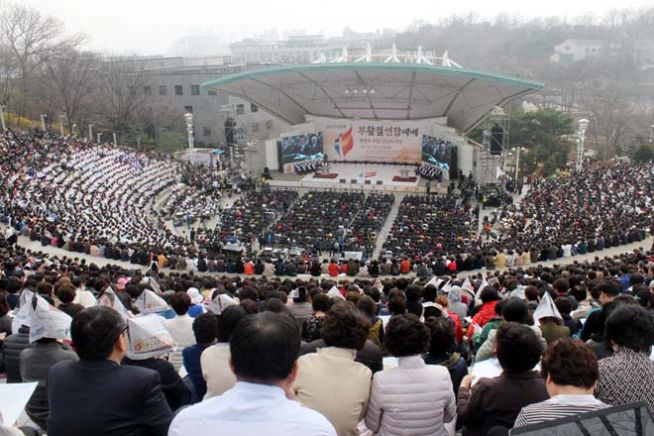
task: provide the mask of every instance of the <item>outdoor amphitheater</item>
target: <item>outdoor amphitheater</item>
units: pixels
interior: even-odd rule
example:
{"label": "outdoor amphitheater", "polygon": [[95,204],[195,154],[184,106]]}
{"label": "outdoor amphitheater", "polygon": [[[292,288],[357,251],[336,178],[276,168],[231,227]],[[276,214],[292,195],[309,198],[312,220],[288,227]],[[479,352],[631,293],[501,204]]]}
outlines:
{"label": "outdoor amphitheater", "polygon": [[[463,67],[444,53],[417,47],[401,51],[393,44],[312,54],[309,62],[260,62],[172,65],[180,59],[144,58],[139,62],[158,65],[141,71],[121,70],[114,76],[128,81],[147,73],[161,82],[107,86],[114,100],[160,93],[141,108],[144,128],[101,122],[96,113],[30,119],[30,105],[0,106],[0,435],[327,435],[350,436],[397,435],[654,435],[654,161],[598,154],[597,129],[587,139],[590,113],[535,107],[551,90],[538,80]],[[170,87],[185,112],[165,128],[158,125],[169,87],[166,77],[204,77],[203,83]],[[100,64],[108,71],[127,61],[117,58]],[[552,141],[552,148],[530,142],[533,138]],[[172,149],[157,145],[165,138],[174,138]]]}

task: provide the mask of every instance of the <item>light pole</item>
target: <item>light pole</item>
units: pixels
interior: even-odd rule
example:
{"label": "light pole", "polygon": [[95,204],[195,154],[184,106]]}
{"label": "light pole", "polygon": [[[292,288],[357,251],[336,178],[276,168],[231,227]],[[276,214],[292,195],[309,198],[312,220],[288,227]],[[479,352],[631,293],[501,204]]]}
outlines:
{"label": "light pole", "polygon": [[117,137],[115,132],[113,132],[113,141],[115,148],[117,145]]}
{"label": "light pole", "polygon": [[189,112],[187,112],[184,116],[186,123],[188,139],[188,146],[189,150],[194,148],[193,127],[193,114]]}
{"label": "light pole", "polygon": [[97,134],[97,138],[96,143],[99,144],[100,144],[102,133],[98,132]]}
{"label": "light pole", "polygon": [[578,121],[579,126],[578,133],[578,139],[579,137],[577,152],[576,171],[581,171],[583,163],[584,151],[585,134],[589,121],[585,118]]}
{"label": "light pole", "polygon": [[4,105],[0,105],[0,120],[2,127],[3,131],[7,131],[6,127],[4,115]]}
{"label": "light pole", "polygon": [[65,118],[65,115],[59,115],[59,124],[61,136],[64,136],[64,129],[63,118]]}
{"label": "light pole", "polygon": [[526,149],[522,147],[517,147],[516,150],[516,155],[515,174],[515,179],[516,183],[518,183],[519,173],[520,159],[520,155],[521,151],[525,151]]}
{"label": "light pole", "polygon": [[89,134],[89,142],[91,142],[93,138],[93,129],[94,125],[93,124],[89,124],[88,128]]}
{"label": "light pole", "polygon": [[40,117],[42,131],[45,133],[46,131],[46,124],[45,119],[46,121],[47,115],[45,114],[41,114]]}

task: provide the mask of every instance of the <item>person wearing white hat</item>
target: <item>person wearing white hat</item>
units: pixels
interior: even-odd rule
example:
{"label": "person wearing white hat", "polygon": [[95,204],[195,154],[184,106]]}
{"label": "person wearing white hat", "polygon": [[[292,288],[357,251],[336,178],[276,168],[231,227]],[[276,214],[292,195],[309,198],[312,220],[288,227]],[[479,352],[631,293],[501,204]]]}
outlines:
{"label": "person wearing white hat", "polygon": [[191,318],[195,318],[200,314],[205,312],[206,310],[202,304],[204,300],[204,297],[198,288],[194,287],[190,287],[186,292],[190,298],[191,305],[189,308],[188,313]]}
{"label": "person wearing white hat", "polygon": [[[127,355],[122,359],[122,364],[151,369],[158,372],[161,380],[162,390],[170,408],[173,412],[187,404],[190,399],[190,394],[172,363],[161,358],[172,351],[175,347],[173,338],[162,325],[162,318],[154,314],[142,316],[128,319],[128,344]],[[152,347],[150,351],[147,346]]]}
{"label": "person wearing white hat", "polygon": [[49,410],[47,392],[47,378],[50,368],[55,364],[61,361],[77,361],[78,357],[72,349],[60,341],[70,338],[69,332],[72,318],[51,305],[43,297],[34,297],[38,300],[27,304],[37,304],[31,316],[30,347],[21,351],[19,358],[20,371],[23,382],[38,382],[38,386],[25,407],[26,412],[30,419],[42,429],[47,431],[47,421]]}

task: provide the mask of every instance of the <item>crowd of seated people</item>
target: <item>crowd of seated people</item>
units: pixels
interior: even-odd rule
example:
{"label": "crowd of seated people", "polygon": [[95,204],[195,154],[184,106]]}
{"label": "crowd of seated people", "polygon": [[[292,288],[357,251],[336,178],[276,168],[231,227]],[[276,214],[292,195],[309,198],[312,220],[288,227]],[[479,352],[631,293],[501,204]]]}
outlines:
{"label": "crowd of seated people", "polygon": [[[301,434],[453,434],[457,428],[470,435],[505,434],[511,429],[641,401],[654,409],[654,361],[650,358],[654,341],[654,253],[639,251],[572,265],[527,267],[464,277],[353,279],[287,279],[272,277],[213,276],[183,272],[157,273],[91,264],[76,259],[51,256],[14,246],[0,248],[0,328],[6,335],[1,343],[0,370],[6,372],[7,382],[38,381],[39,386],[26,405],[27,421],[0,424],[8,434],[111,434],[121,432],[143,432],[156,435],[213,434],[218,427],[224,434],[288,434],[289,429]],[[47,310],[50,323],[42,323],[41,312]]]}
{"label": "crowd of seated people", "polygon": [[643,240],[653,224],[652,217],[652,206],[654,202],[654,182],[651,164],[629,164],[619,163],[548,179],[536,179],[523,199],[517,204],[502,208],[500,212],[500,238],[494,245],[499,249],[519,250],[532,253],[533,261],[553,259],[588,253]]}
{"label": "crowd of seated people", "polygon": [[183,184],[178,184],[172,188],[169,194],[159,206],[156,212],[165,219],[170,220],[180,216],[182,223],[197,219],[205,222],[220,213],[220,204],[221,198],[220,191],[216,190],[209,192],[202,190],[198,190],[196,187]]}
{"label": "crowd of seated people", "polygon": [[298,197],[297,191],[289,190],[267,190],[258,192],[248,192],[238,199],[228,208],[224,209],[221,213],[220,221],[215,228],[200,232],[198,238],[198,244],[208,252],[213,253],[220,252],[220,247],[234,239],[242,244],[248,244],[254,242],[258,245],[268,244],[267,240],[272,233],[269,229],[291,206]]}
{"label": "crowd of seated people", "polygon": [[283,247],[295,247],[315,253],[329,252],[333,254],[345,251],[360,251],[371,253],[375,243],[377,233],[383,225],[394,202],[394,195],[371,193],[366,196],[363,192],[333,191],[311,191],[304,194],[282,218],[275,224],[274,244]]}
{"label": "crowd of seated people", "polygon": [[320,170],[324,167],[326,167],[326,162],[322,159],[318,159],[314,160],[308,161],[294,164],[293,168],[295,173],[301,175],[312,173]]}
{"label": "crowd of seated people", "polygon": [[154,248],[185,248],[186,241],[172,234],[159,219],[147,213],[155,196],[176,181],[177,162],[155,154],[137,153],[113,147],[91,146],[72,138],[37,138],[32,135],[7,131],[2,136],[3,181],[0,193],[6,222],[33,240],[40,240],[43,245],[52,245],[112,258],[124,249],[149,251]]}
{"label": "crowd of seated people", "polygon": [[[218,228],[175,234],[163,219],[172,215],[208,217],[219,211],[218,199],[231,182],[224,170],[195,166],[155,153],[134,151],[127,148],[88,144],[83,140],[67,137],[37,137],[29,133],[8,131],[0,136],[2,179],[0,190],[2,220],[20,233],[40,242],[74,251],[147,265],[156,256],[192,259],[216,255],[227,241],[235,239],[244,245],[256,240],[255,246],[272,245],[322,253],[361,251],[370,258],[376,237],[392,205],[392,197],[349,192],[307,193],[291,208],[292,198],[272,201],[275,217],[270,214],[271,207],[259,197],[273,194],[244,195],[236,206],[228,210]],[[458,270],[518,266],[534,262],[574,256],[643,240],[651,226],[654,183],[651,176],[651,165],[611,164],[582,172],[545,179],[536,178],[525,197],[517,204],[503,207],[498,211],[499,221],[495,232],[482,233],[482,241],[476,238],[477,225],[467,200],[473,197],[472,180],[468,178],[461,184],[462,206],[458,206],[454,196],[430,198],[411,196],[405,198],[384,246],[399,262],[402,257],[422,257],[436,272],[443,263],[456,263]],[[173,191],[156,211],[152,208],[158,194],[169,187]]]}
{"label": "crowd of seated people", "polygon": [[390,251],[397,256],[405,255],[412,258],[421,257],[438,252],[447,253],[453,255],[466,252],[476,240],[477,217],[464,207],[457,204],[457,199],[452,196],[425,196],[407,195],[402,201],[396,218],[384,244],[384,249]]}
{"label": "crowd of seated people", "polygon": [[416,174],[426,179],[431,181],[435,180],[439,182],[443,180],[444,175],[443,174],[443,170],[439,167],[434,165],[428,164],[423,164],[416,168]]}

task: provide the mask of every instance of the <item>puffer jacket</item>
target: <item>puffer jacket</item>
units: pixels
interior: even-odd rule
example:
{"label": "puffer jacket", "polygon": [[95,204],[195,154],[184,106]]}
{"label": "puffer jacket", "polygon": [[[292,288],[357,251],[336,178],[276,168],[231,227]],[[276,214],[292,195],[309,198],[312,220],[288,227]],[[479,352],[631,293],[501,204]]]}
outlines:
{"label": "puffer jacket", "polygon": [[443,424],[453,421],[456,415],[455,397],[450,375],[446,367],[435,365],[426,365],[421,355],[400,357],[398,367],[379,372],[374,375],[370,400],[365,418],[366,425],[374,435],[423,435],[444,436],[449,435]]}
{"label": "puffer jacket", "polygon": [[22,350],[30,346],[29,339],[29,329],[25,327],[20,327],[19,332],[6,337],[2,349],[2,359],[7,378],[7,383],[18,383],[22,382],[19,363],[19,357]]}

